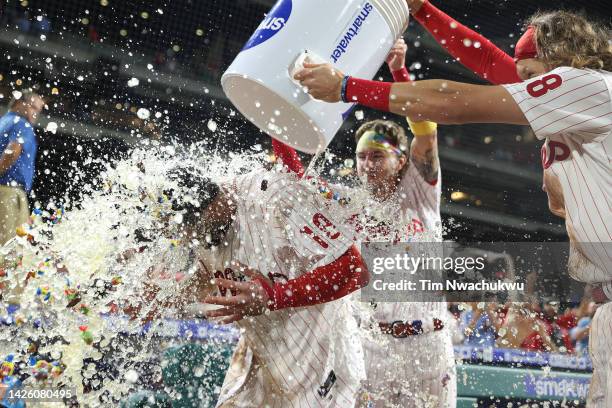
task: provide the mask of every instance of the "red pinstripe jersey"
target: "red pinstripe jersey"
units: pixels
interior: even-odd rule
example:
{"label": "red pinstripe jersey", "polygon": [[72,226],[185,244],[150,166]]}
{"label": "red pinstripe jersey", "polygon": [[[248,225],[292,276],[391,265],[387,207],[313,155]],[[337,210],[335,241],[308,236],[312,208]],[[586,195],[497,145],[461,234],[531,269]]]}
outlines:
{"label": "red pinstripe jersey", "polygon": [[[201,257],[214,274],[241,279],[240,272],[231,267],[230,262],[236,260],[266,274],[271,271],[273,279],[290,279],[331,262],[343,254],[354,243],[350,231],[337,224],[326,208],[326,202],[306,180],[298,180],[293,174],[257,171],[241,176],[234,180],[232,188],[237,207],[236,217],[224,245],[215,251],[203,251]],[[360,352],[360,344],[353,344],[354,348],[346,349],[347,337],[359,337],[350,331],[357,328],[347,310],[345,300],[341,299],[330,303],[304,308],[286,309],[244,320],[239,323],[249,347],[258,360],[264,363],[280,392],[286,393],[287,400],[284,406],[325,406],[325,400],[317,393],[333,368],[338,384],[349,383],[357,385],[363,370],[349,368],[350,360],[359,360],[354,354]],[[226,398],[239,384],[225,386],[221,397]],[[340,398],[349,402],[355,396],[348,392]]]}
{"label": "red pinstripe jersey", "polygon": [[572,276],[581,281],[594,283],[599,282],[612,282],[612,168],[611,164],[612,140],[610,134],[612,130],[612,73],[605,71],[560,67],[544,75],[518,84],[504,85],[524,113],[537,137],[545,141],[542,151],[543,169],[558,178],[562,188],[568,228],[572,228],[577,245],[589,262],[578,268],[573,268]]}
{"label": "red pinstripe jersey", "polygon": [[[413,163],[409,162],[408,167],[400,183],[395,199],[399,204],[396,228],[400,229],[400,241],[442,242],[442,229],[440,211],[441,189],[441,175],[439,171],[437,183],[433,184],[425,181]],[[407,297],[406,302],[377,302],[373,317],[379,321],[390,322],[397,320],[421,320],[428,323],[435,317],[445,321],[447,302],[416,302]],[[375,239],[384,240],[385,237],[380,236]],[[434,245],[433,250],[440,249]]]}
{"label": "red pinstripe jersey", "polygon": [[[434,183],[430,183],[425,180],[413,163],[409,160],[406,170],[394,195],[384,203],[367,203],[374,211],[365,211],[361,214],[354,214],[346,223],[356,230],[356,238],[362,244],[368,242],[408,242],[412,241],[431,242],[442,242],[442,228],[440,212],[441,190],[441,175],[439,170],[438,180]],[[446,302],[416,302],[407,297],[404,302],[380,302],[376,304],[373,317],[380,321],[411,320],[422,320],[427,321],[437,317],[443,320],[447,317]],[[343,191],[344,195],[350,195],[351,189],[341,186],[334,186],[335,190]],[[386,252],[380,256],[389,256]]]}

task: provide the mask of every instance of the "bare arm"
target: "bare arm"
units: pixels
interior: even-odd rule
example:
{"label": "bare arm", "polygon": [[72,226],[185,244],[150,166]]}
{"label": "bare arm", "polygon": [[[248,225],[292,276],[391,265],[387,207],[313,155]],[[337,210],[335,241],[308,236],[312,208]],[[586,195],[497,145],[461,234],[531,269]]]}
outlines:
{"label": "bare arm", "polygon": [[[424,127],[425,131],[414,128],[412,123],[411,128],[415,136],[412,141],[410,152],[410,159],[425,181],[429,182],[433,182],[438,179],[439,167],[439,162],[437,142],[437,129],[429,127]],[[398,82],[410,82],[409,74],[405,67],[405,62],[407,47],[403,38],[399,38],[396,42],[387,57],[386,61],[395,81]]]}
{"label": "bare arm", "polygon": [[[529,125],[528,121],[513,98],[503,86],[489,86],[475,85],[444,80],[428,80],[405,83],[388,83],[366,80],[350,77],[347,83],[345,97],[349,100],[375,109],[393,112],[399,115],[408,117],[414,122],[426,120],[442,124],[489,123],[499,123]],[[304,69],[294,75],[315,99],[333,103],[341,100],[344,74],[329,64],[304,64]]]}
{"label": "bare arm", "polygon": [[435,182],[438,178],[440,165],[437,141],[437,131],[434,131],[431,135],[421,136],[414,137],[411,144],[410,159],[425,181],[430,182]]}
{"label": "bare arm", "polygon": [[583,340],[589,337],[590,325],[588,326],[583,328],[577,329],[573,332],[573,340],[578,341]]}
{"label": "bare arm", "polygon": [[521,110],[507,90],[501,86],[489,86],[475,85],[443,80],[426,80],[409,83],[396,83],[392,85],[389,103],[389,111],[409,118],[414,121],[428,120],[444,124],[487,123],[502,123],[524,125],[530,125]]}
{"label": "bare arm", "polygon": [[5,174],[17,160],[21,154],[22,150],[22,145],[15,141],[13,141],[8,144],[3,153],[0,157],[0,175]]}
{"label": "bare arm", "polygon": [[425,2],[425,0],[407,0],[407,3],[409,7],[410,13],[413,15],[419,12],[419,11]]}

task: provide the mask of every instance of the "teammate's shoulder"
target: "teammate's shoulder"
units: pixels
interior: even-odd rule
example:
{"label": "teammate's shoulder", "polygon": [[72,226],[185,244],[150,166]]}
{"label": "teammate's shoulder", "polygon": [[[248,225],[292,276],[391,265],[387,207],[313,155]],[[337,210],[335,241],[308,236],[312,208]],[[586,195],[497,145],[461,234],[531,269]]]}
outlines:
{"label": "teammate's shoulder", "polygon": [[561,76],[566,79],[580,78],[599,77],[604,77],[612,75],[609,71],[587,68],[577,68],[569,66],[562,66],[554,69],[539,77],[544,77],[548,76],[552,74],[556,74]]}

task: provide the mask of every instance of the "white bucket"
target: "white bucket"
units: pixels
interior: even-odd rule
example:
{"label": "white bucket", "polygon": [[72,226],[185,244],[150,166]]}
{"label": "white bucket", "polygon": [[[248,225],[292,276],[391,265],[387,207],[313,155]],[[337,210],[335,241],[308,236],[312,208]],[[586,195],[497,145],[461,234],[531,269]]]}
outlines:
{"label": "white bucket", "polygon": [[340,103],[330,104],[314,100],[291,78],[290,73],[305,51],[315,58],[332,63],[347,74],[363,78],[372,78],[383,63],[395,40],[401,36],[408,24],[409,11],[405,0],[279,0],[222,77],[222,86],[228,98],[245,117],[269,135],[305,153],[315,153],[325,148],[333,138],[352,108],[351,104]]}

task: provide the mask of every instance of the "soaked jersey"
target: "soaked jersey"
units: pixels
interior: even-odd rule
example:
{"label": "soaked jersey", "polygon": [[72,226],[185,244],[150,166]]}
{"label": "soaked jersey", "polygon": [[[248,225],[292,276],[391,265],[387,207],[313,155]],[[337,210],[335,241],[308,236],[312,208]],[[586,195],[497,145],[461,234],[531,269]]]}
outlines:
{"label": "soaked jersey", "polygon": [[[442,229],[440,211],[441,189],[441,176],[439,172],[437,183],[426,182],[414,165],[411,160],[396,192],[399,205],[400,225],[403,230],[399,233],[400,241],[405,242],[417,241],[422,242],[442,242]],[[410,302],[409,298],[404,302],[383,302],[375,304],[374,319],[383,322],[392,322],[396,320],[410,321],[419,320],[426,322],[432,321],[434,317],[444,321],[446,317],[446,302]]]}
{"label": "soaked jersey", "polygon": [[[396,243],[415,242],[442,242],[442,226],[440,212],[441,190],[441,174],[435,183],[427,182],[421,175],[413,163],[409,160],[406,171],[401,180],[395,195],[384,203],[370,206],[371,210],[364,213],[355,215],[349,220],[349,224],[356,230],[358,239],[361,243],[362,247],[370,242],[392,242]],[[396,320],[411,321],[415,320],[430,321],[435,317],[445,321],[446,315],[446,302],[412,302],[408,299],[404,302],[378,302],[372,305],[374,309],[373,318],[381,322],[392,322]]]}
{"label": "soaked jersey", "polygon": [[[202,251],[201,256],[211,275],[241,280],[243,276],[231,266],[231,261],[238,261],[267,275],[274,281],[285,281],[332,262],[345,253],[354,242],[350,231],[335,222],[327,202],[320,197],[310,184],[299,180],[292,174],[265,172],[251,172],[234,180],[230,189],[237,206],[236,217],[223,245],[213,251]],[[281,310],[243,320],[238,324],[243,331],[243,338],[249,350],[243,354],[244,375],[236,376],[224,384],[219,403],[239,393],[246,380],[249,367],[255,360],[263,364],[269,378],[274,382],[276,391],[282,395],[283,406],[305,404],[311,406],[352,406],[355,396],[349,390],[357,387],[363,373],[360,343],[355,332],[356,324],[345,307],[345,300],[341,299],[330,303],[308,307]]]}

